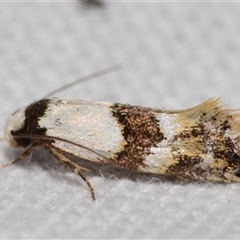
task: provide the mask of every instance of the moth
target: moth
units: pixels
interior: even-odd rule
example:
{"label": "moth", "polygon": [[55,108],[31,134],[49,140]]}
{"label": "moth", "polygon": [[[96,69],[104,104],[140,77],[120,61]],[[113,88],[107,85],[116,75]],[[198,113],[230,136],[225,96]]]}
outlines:
{"label": "moth", "polygon": [[94,189],[83,174],[86,169],[65,156],[69,154],[81,159],[135,171],[173,176],[184,179],[206,180],[220,182],[240,181],[240,116],[239,111],[233,110],[222,104],[218,98],[212,98],[195,107],[184,110],[166,110],[136,106],[126,104],[103,102],[97,102],[81,100],[66,100],[54,97],[46,97],[16,111],[7,118],[4,138],[11,146],[27,148],[22,154],[4,167],[27,158],[34,149],[39,146],[46,150],[58,160],[68,166],[85,181],[89,188],[93,199],[95,199]]}

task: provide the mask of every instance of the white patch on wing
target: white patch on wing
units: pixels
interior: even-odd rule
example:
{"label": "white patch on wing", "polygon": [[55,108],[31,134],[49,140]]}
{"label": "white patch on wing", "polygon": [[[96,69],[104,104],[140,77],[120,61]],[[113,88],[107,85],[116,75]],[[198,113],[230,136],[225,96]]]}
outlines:
{"label": "white patch on wing", "polygon": [[139,171],[148,172],[160,174],[164,174],[170,165],[171,165],[176,162],[173,157],[171,148],[170,147],[167,140],[164,140],[160,143],[159,143],[157,147],[153,147],[151,148],[151,152],[146,158],[144,162],[143,162],[145,166],[143,167],[141,166]]}
{"label": "white patch on wing", "polygon": [[172,139],[173,136],[180,133],[183,129],[183,122],[179,121],[179,114],[159,113],[155,115],[157,116],[156,117],[159,122],[160,131],[165,135],[163,136],[169,140]]}
{"label": "white patch on wing", "polygon": [[[57,98],[53,98],[49,104],[44,116],[39,119],[39,123],[40,127],[46,127],[47,129],[46,136],[58,137],[86,147],[107,157],[114,156],[115,153],[121,151],[125,143],[125,141],[122,135],[120,127],[115,119],[112,115],[110,107],[112,103],[92,102],[79,100],[75,101],[71,100],[61,100]],[[54,145],[60,149],[72,153],[73,155],[97,161],[96,157],[98,156],[81,148],[62,141],[56,141]]]}

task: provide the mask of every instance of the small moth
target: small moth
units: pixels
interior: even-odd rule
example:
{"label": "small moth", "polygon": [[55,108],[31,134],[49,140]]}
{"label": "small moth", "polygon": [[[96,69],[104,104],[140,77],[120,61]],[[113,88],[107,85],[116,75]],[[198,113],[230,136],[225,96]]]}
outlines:
{"label": "small moth", "polygon": [[38,146],[44,148],[58,160],[67,165],[78,175],[83,179],[90,189],[92,198],[95,199],[94,190],[90,183],[84,176],[82,172],[87,169],[80,166],[66,157],[66,153],[90,161],[105,164],[109,164],[116,167],[142,172],[175,176],[184,179],[206,180],[220,182],[240,181],[240,113],[221,104],[219,98],[212,98],[195,107],[184,110],[166,110],[136,106],[126,104],[103,102],[96,102],[81,100],[65,100],[55,97],[51,98],[46,97],[25,107],[19,109],[7,118],[5,129],[5,139],[11,146],[27,148],[22,154],[4,167],[25,159]]}

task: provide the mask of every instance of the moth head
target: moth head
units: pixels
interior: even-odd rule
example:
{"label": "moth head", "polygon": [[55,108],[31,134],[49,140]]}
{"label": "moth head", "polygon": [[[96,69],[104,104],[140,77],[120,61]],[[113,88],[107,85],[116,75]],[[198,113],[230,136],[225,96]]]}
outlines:
{"label": "moth head", "polygon": [[16,140],[13,135],[13,132],[15,132],[22,129],[24,127],[25,119],[25,109],[27,108],[20,108],[12,114],[8,116],[8,117],[5,124],[4,139],[12,146],[22,146]]}

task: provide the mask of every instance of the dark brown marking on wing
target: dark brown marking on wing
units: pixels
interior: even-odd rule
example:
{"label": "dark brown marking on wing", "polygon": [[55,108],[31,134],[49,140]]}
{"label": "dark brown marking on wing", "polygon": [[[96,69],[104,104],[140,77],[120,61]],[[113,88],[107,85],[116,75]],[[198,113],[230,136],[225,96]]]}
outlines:
{"label": "dark brown marking on wing", "polygon": [[236,148],[236,144],[234,144],[233,140],[228,137],[224,137],[223,142],[219,143],[218,145],[222,144],[222,147],[220,148],[216,148],[213,150],[215,158],[218,159],[223,159],[228,164],[224,167],[223,171],[225,172],[228,172],[232,174],[235,174],[238,178],[240,174],[240,150]]}
{"label": "dark brown marking on wing", "polygon": [[168,169],[166,173],[168,175],[176,176],[182,178],[201,178],[203,179],[206,174],[206,169],[204,169],[201,167],[201,163],[203,160],[201,157],[197,156],[192,157],[187,155],[178,155],[174,158],[178,160],[177,164],[171,165]]}
{"label": "dark brown marking on wing", "polygon": [[[231,124],[232,116],[228,114],[223,121],[220,121],[219,116],[213,116],[205,122],[201,120],[199,123],[186,129],[179,134],[174,136],[174,141],[187,142],[192,143],[196,143],[196,145],[199,149],[199,153],[192,156],[182,155],[179,149],[172,149],[173,155],[177,163],[170,166],[166,173],[166,174],[178,176],[184,178],[207,179],[207,175],[215,175],[217,179],[227,180],[225,176],[226,173],[234,174],[235,176],[240,177],[240,150],[235,143],[240,141],[237,139],[232,139],[227,136],[226,132],[232,128]],[[204,163],[204,159],[198,155],[202,155],[206,154],[211,155],[214,160],[213,161],[211,166],[215,166],[216,167],[211,167]],[[202,117],[205,116],[203,112]]]}
{"label": "dark brown marking on wing", "polygon": [[[37,101],[28,106],[25,111],[25,119],[24,126],[20,129],[15,131],[11,131],[12,136],[16,136],[27,134],[42,135],[44,136],[47,130],[45,127],[43,128],[40,127],[38,122],[40,118],[44,115],[47,108],[50,100],[48,99],[44,99]],[[27,146],[31,143],[31,139],[27,138],[18,138],[16,137],[15,140],[19,145],[20,146],[26,147]]]}
{"label": "dark brown marking on wing", "polygon": [[143,160],[145,160],[146,156],[150,154],[151,147],[156,147],[158,143],[162,141],[164,138],[163,134],[160,130],[158,122],[153,111],[149,108],[138,107],[136,106],[124,105],[116,103],[111,108],[114,117],[118,123],[122,128],[122,133],[126,143],[123,150],[117,153],[115,158],[112,160],[119,166],[126,169],[137,170],[140,165],[144,166]]}

